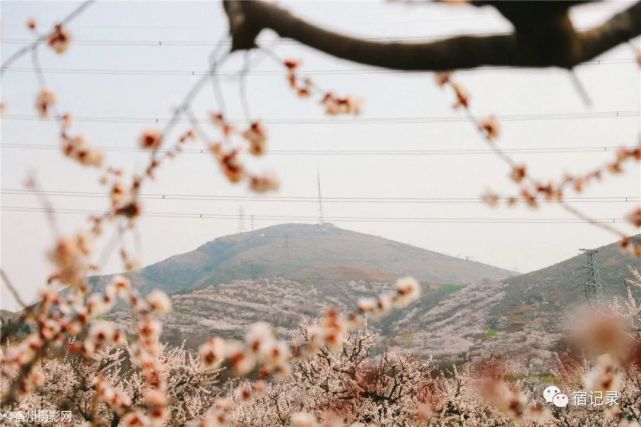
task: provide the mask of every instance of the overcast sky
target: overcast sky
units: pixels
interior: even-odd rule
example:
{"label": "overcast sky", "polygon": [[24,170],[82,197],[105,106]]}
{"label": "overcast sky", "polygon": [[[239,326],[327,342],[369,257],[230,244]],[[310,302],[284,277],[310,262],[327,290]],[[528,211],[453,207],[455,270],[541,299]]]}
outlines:
{"label": "overcast sky", "polygon": [[[264,218],[265,214],[301,218],[313,224],[318,215],[316,173],[320,171],[326,218],[335,225],[523,272],[534,270],[576,255],[579,248],[600,246],[614,241],[613,236],[586,224],[524,223],[507,224],[380,222],[376,218],[419,218],[572,219],[557,207],[547,206],[535,212],[524,208],[494,210],[476,202],[466,203],[331,202],[331,197],[477,198],[487,187],[500,192],[515,192],[505,165],[486,150],[475,129],[451,108],[452,95],[436,87],[431,73],[410,74],[382,72],[321,54],[292,42],[274,42],[273,50],[280,56],[299,58],[319,86],[363,99],[365,109],[359,118],[342,118],[329,122],[317,102],[296,98],[276,64],[258,54],[246,83],[251,115],[267,121],[271,154],[250,166],[276,170],[282,182],[279,196],[304,196],[312,199],[292,203],[266,200],[225,182],[209,155],[190,153],[164,168],[143,193],[166,194],[165,200],[144,200],[147,212],[223,214],[230,218],[184,218],[146,217],[140,222],[141,260],[146,265],[194,248],[214,238],[237,232],[240,224],[236,216],[241,206],[247,217],[245,229],[251,229],[249,216],[254,214],[254,228],[292,221]],[[208,53],[227,27],[220,2],[102,2],[89,7],[70,27],[76,41],[62,57],[43,49],[41,57],[50,87],[57,93],[61,108],[83,118],[132,118],[148,120],[91,121],[79,119],[74,127],[98,147],[134,148],[140,131],[167,117],[196,79],[190,72],[205,70]],[[460,81],[472,92],[472,107],[480,116],[492,113],[505,117],[500,145],[516,151],[514,157],[528,164],[535,176],[557,179],[565,172],[583,172],[611,159],[617,146],[636,144],[639,139],[641,102],[639,73],[629,46],[623,46],[603,56],[601,62],[577,67],[576,74],[593,99],[593,107],[584,106],[567,72],[556,70],[479,70],[458,73]],[[100,192],[96,170],[82,168],[52,149],[40,146],[58,146],[54,124],[33,119],[37,86],[28,56],[2,79],[2,100],[8,105],[2,124],[2,265],[27,299],[32,299],[51,269],[44,255],[51,244],[51,234],[42,212],[14,212],[13,208],[39,206],[33,195],[8,195],[6,191],[21,189],[28,171],[35,171],[45,191]],[[470,32],[509,31],[510,25],[491,9],[434,5],[409,6],[385,2],[314,2],[285,4],[297,13],[331,28],[366,37],[431,38]],[[30,16],[46,27],[77,6],[77,2],[2,2],[3,60],[32,36],[23,25]],[[575,204],[594,217],[619,219],[636,205],[624,199],[640,197],[639,164],[629,167],[626,174],[590,188],[582,197],[619,197],[616,201],[588,203],[585,199]],[[627,4],[619,2],[575,7],[572,18],[581,29],[601,21]],[[106,206],[105,198],[52,195],[51,201],[57,209],[100,210]],[[146,163],[144,153],[109,150],[106,161],[137,171]],[[241,118],[238,79],[223,77],[224,93],[230,117]],[[447,150],[427,155],[340,155],[340,151]],[[203,118],[216,107],[209,88],[196,100],[194,110]],[[67,233],[80,229],[82,216],[60,213],[58,220]],[[174,200],[171,196],[188,194],[248,198],[240,200]],[[233,74],[242,64],[233,56],[223,71]],[[2,308],[16,308],[10,296],[2,289]],[[330,154],[282,154],[293,151],[322,150]],[[105,272],[115,272],[120,268],[114,256]],[[276,37],[266,32],[260,39],[270,44]],[[377,118],[403,118],[372,122]]]}

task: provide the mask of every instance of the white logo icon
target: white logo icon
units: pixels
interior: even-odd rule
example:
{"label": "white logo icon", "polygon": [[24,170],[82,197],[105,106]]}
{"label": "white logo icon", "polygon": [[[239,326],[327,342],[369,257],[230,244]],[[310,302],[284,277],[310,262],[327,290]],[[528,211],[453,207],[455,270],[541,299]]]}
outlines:
{"label": "white logo icon", "polygon": [[548,386],[543,392],[544,399],[547,403],[551,403],[555,406],[561,408],[568,406],[569,399],[567,395],[563,394],[559,388],[555,386]]}
{"label": "white logo icon", "polygon": [[553,399],[553,403],[556,407],[563,408],[567,406],[569,401],[569,400],[568,396],[562,393],[560,393],[555,395]]}

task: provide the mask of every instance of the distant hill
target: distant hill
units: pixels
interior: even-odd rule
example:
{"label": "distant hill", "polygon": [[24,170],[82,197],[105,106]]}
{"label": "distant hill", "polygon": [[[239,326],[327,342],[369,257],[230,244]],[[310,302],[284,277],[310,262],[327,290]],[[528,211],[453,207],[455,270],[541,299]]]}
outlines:
{"label": "distant hill", "polygon": [[[529,316],[516,314],[529,312],[528,307],[537,307],[536,313],[544,311],[563,311],[570,305],[587,301],[583,284],[587,281],[587,255],[582,253],[576,256],[548,267],[536,271],[506,279],[507,286],[505,290],[505,296],[493,311],[496,316],[507,316],[512,323],[526,322]],[[628,266],[641,269],[641,259],[619,250],[618,243],[613,243],[599,248],[595,258],[598,266],[601,278],[604,283],[604,294],[609,299],[615,296],[625,296],[626,290],[623,279],[630,278]],[[633,238],[639,241],[640,235]]]}
{"label": "distant hill", "polygon": [[[587,278],[586,264],[588,259],[584,253],[545,268],[525,274],[508,278],[502,282],[483,285],[475,284],[468,286],[426,310],[413,310],[391,327],[390,339],[399,349],[410,347],[412,352],[424,356],[433,355],[457,360],[468,353],[470,357],[492,354],[513,358],[523,358],[536,370],[543,372],[550,368],[552,352],[563,348],[563,341],[567,327],[566,315],[572,307],[587,302],[583,285]],[[627,266],[641,268],[641,260],[619,250],[617,242],[600,248],[596,258],[605,288],[606,299],[626,296],[626,290],[622,280],[632,277]]]}
{"label": "distant hill", "polygon": [[[186,340],[188,347],[195,346],[209,336],[240,337],[252,322],[268,320],[283,335],[290,333],[302,320],[318,318],[328,306],[351,311],[358,298],[380,294],[391,287],[396,277],[410,273],[421,281],[423,291],[420,300],[403,310],[398,310],[380,322],[370,321],[369,329],[379,334],[384,346],[426,357],[433,356],[445,365],[468,358],[486,357],[490,354],[526,360],[534,372],[548,373],[553,353],[563,344],[566,309],[586,301],[582,285],[586,278],[586,254],[581,254],[546,268],[518,276],[510,276],[510,272],[481,264],[462,260],[377,237],[328,226],[290,224],[224,237],[205,244],[193,252],[176,256],[135,273],[143,286],[160,285],[167,289],[183,289],[172,295],[174,310],[166,318],[165,339],[175,343]],[[621,252],[616,243],[599,248],[597,259],[608,298],[626,293],[622,280],[629,277],[628,265],[641,269],[641,260]],[[113,313],[113,319],[125,326],[131,325],[129,309]]]}
{"label": "distant hill", "polygon": [[[325,284],[356,280],[375,282],[389,282],[400,276],[411,275],[423,282],[430,283],[463,285],[484,280],[491,281],[501,280],[513,274],[509,271],[481,263],[465,260],[378,237],[346,230],[327,224],[321,225],[285,224],[219,238],[204,244],[193,251],[171,257],[129,274],[132,281],[143,293],[157,287],[169,293],[182,292],[237,280],[269,278],[279,277],[305,283]],[[104,284],[110,279],[109,275],[90,279],[93,284]]]}

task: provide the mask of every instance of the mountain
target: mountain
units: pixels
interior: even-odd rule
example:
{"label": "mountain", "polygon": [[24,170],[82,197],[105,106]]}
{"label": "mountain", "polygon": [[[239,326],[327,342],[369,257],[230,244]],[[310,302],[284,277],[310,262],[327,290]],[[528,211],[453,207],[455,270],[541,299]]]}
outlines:
{"label": "mountain", "polygon": [[[249,232],[221,237],[207,243],[190,252],[174,256],[129,274],[134,285],[144,293],[154,288],[159,288],[169,293],[182,292],[237,280],[279,277],[305,283],[325,284],[353,280],[363,280],[373,282],[388,282],[405,275],[411,275],[425,283],[464,285],[483,280],[494,281],[509,277],[513,272],[484,264],[445,255],[387,239],[342,229],[328,224],[318,225],[284,224]],[[91,278],[92,284],[100,285],[109,281],[110,275]]]}
{"label": "mountain", "polygon": [[[407,342],[398,337],[411,335],[417,344],[410,344],[412,351],[425,356],[429,355],[440,356],[454,360],[469,352],[470,356],[494,354],[525,359],[536,370],[543,372],[550,368],[552,352],[563,348],[567,322],[566,316],[573,307],[587,302],[583,285],[587,279],[587,256],[583,253],[548,267],[525,274],[508,278],[504,281],[485,285],[475,284],[466,287],[428,310],[409,313],[404,319],[393,326],[392,346],[407,347]],[[600,248],[595,258],[604,284],[605,297],[608,301],[616,296],[625,297],[626,291],[623,280],[630,277],[628,266],[641,269],[641,259],[620,251],[617,242]]]}
{"label": "mountain", "polygon": [[[188,347],[195,346],[209,336],[241,337],[249,325],[258,321],[270,321],[284,334],[292,332],[302,321],[317,318],[329,307],[352,311],[359,298],[375,296],[391,288],[397,278],[410,274],[423,284],[423,294],[415,309],[427,311],[444,298],[472,283],[492,283],[511,276],[512,272],[476,262],[456,258],[375,236],[344,230],[328,224],[320,225],[286,224],[218,238],[203,245],[191,252],[175,256],[129,274],[134,286],[144,293],[154,288],[160,288],[171,294],[173,309],[165,321],[165,339],[176,344],[186,339]],[[402,314],[395,313],[384,322],[370,326],[383,336],[388,336],[388,330]],[[108,316],[126,327],[131,326],[130,312],[124,308]],[[93,278],[94,284],[106,284],[110,276]]]}
{"label": "mountain", "polygon": [[[584,286],[588,278],[587,254],[581,254],[543,269],[507,279],[506,283],[510,285],[502,302],[496,308],[496,313],[502,312],[506,315],[524,305],[544,305],[556,310],[561,310],[571,304],[586,301]],[[626,291],[624,283],[625,279],[630,277],[628,266],[641,268],[641,259],[620,250],[617,242],[600,247],[595,257],[601,279],[604,284],[604,293],[606,297],[611,298],[617,295],[624,296]],[[633,237],[641,241],[641,235]]]}
{"label": "mountain", "polygon": [[[581,285],[586,279],[586,255],[582,254],[540,270],[517,276],[510,276],[509,272],[481,264],[465,261],[384,239],[328,226],[290,224],[224,237],[205,244],[193,252],[177,256],[137,272],[138,278],[165,285],[177,277],[190,287],[171,296],[174,309],[165,320],[165,339],[176,344],[185,340],[188,347],[194,347],[210,336],[241,337],[249,325],[258,321],[270,321],[282,337],[293,332],[301,322],[320,317],[327,306],[350,311],[359,298],[373,296],[392,288],[394,280],[401,275],[410,274],[418,278],[422,286],[422,297],[406,309],[396,311],[381,321],[370,321],[369,329],[378,334],[383,346],[425,357],[433,356],[445,365],[468,358],[483,357],[493,354],[526,360],[534,373],[548,374],[554,352],[563,344],[566,309],[586,301]],[[596,258],[608,297],[625,294],[622,279],[629,277],[628,265],[641,269],[641,260],[621,252],[614,243],[600,248]],[[113,319],[125,327],[132,324],[128,309],[113,313]]]}

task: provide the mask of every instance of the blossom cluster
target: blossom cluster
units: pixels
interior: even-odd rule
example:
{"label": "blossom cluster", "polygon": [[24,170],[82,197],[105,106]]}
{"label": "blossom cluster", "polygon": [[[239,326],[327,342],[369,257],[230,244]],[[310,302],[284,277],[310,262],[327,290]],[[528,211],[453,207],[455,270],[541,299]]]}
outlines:
{"label": "blossom cluster", "polygon": [[[557,183],[550,181],[546,183],[535,178],[529,174],[527,165],[515,161],[495,143],[499,139],[501,132],[501,126],[496,116],[491,115],[479,120],[474,116],[470,107],[470,93],[460,82],[456,80],[451,72],[435,73],[435,79],[438,86],[451,88],[455,96],[454,109],[464,109],[483,137],[500,159],[510,166],[509,178],[520,187],[518,194],[503,198],[491,191],[485,192],[481,197],[482,201],[492,207],[497,207],[503,199],[508,207],[513,207],[520,203],[531,208],[538,208],[540,199],[559,204],[573,214],[590,223],[596,224],[595,220],[573,208],[569,208],[565,202],[564,197],[567,187],[571,188],[577,193],[581,193],[588,184],[601,180],[607,172],[615,175],[623,173],[623,164],[629,161],[641,162],[641,145],[631,148],[622,148],[617,151],[614,161],[609,162],[602,166],[583,174],[576,175],[566,174],[562,180]],[[620,237],[620,248],[636,256],[641,256],[641,245],[633,242],[626,234],[608,225],[607,229]],[[641,227],[641,208],[636,208],[626,215],[627,221],[637,228]]]}
{"label": "blossom cluster", "polygon": [[[217,367],[227,362],[237,375],[245,376],[255,371],[261,379],[274,378],[285,380],[291,377],[292,363],[308,359],[320,352],[339,354],[348,340],[349,332],[366,324],[363,314],[372,314],[379,318],[389,313],[393,307],[403,308],[420,297],[420,286],[414,278],[407,277],[397,281],[394,294],[382,295],[374,301],[385,301],[386,306],[384,310],[377,311],[375,306],[372,310],[364,310],[362,300],[358,305],[358,311],[345,315],[334,309],[327,310],[325,317],[319,322],[304,328],[303,333],[304,340],[289,342],[277,339],[271,326],[263,322],[256,323],[249,329],[243,341],[233,340],[226,340],[220,337],[212,337],[199,348],[201,362],[208,367]],[[221,404],[207,413],[204,418],[193,425],[225,425],[226,414],[233,409],[233,405]],[[251,385],[244,384],[234,392],[241,401],[249,401],[264,394],[265,383],[261,380]]]}
{"label": "blossom cluster", "polygon": [[[222,113],[214,113],[212,117],[212,122],[220,131],[225,141],[210,143],[208,148],[216,160],[222,172],[229,181],[234,184],[247,180],[249,189],[257,193],[263,193],[277,190],[279,186],[279,181],[273,172],[267,171],[260,173],[249,172],[242,158],[244,147],[232,146],[229,142],[229,138],[237,133],[235,126],[230,123]],[[267,150],[267,132],[261,121],[252,121],[244,131],[240,132],[240,136],[248,144],[247,151],[252,155],[258,157],[263,156]]]}
{"label": "blossom cluster", "polygon": [[321,94],[320,104],[325,108],[325,113],[332,116],[339,115],[359,115],[362,110],[361,102],[356,98],[349,96],[339,96],[330,91],[324,91],[319,87],[308,77],[302,78],[298,74],[301,64],[297,59],[285,59],[282,62],[287,72],[287,79],[291,88],[301,97],[310,97],[314,91]]}

